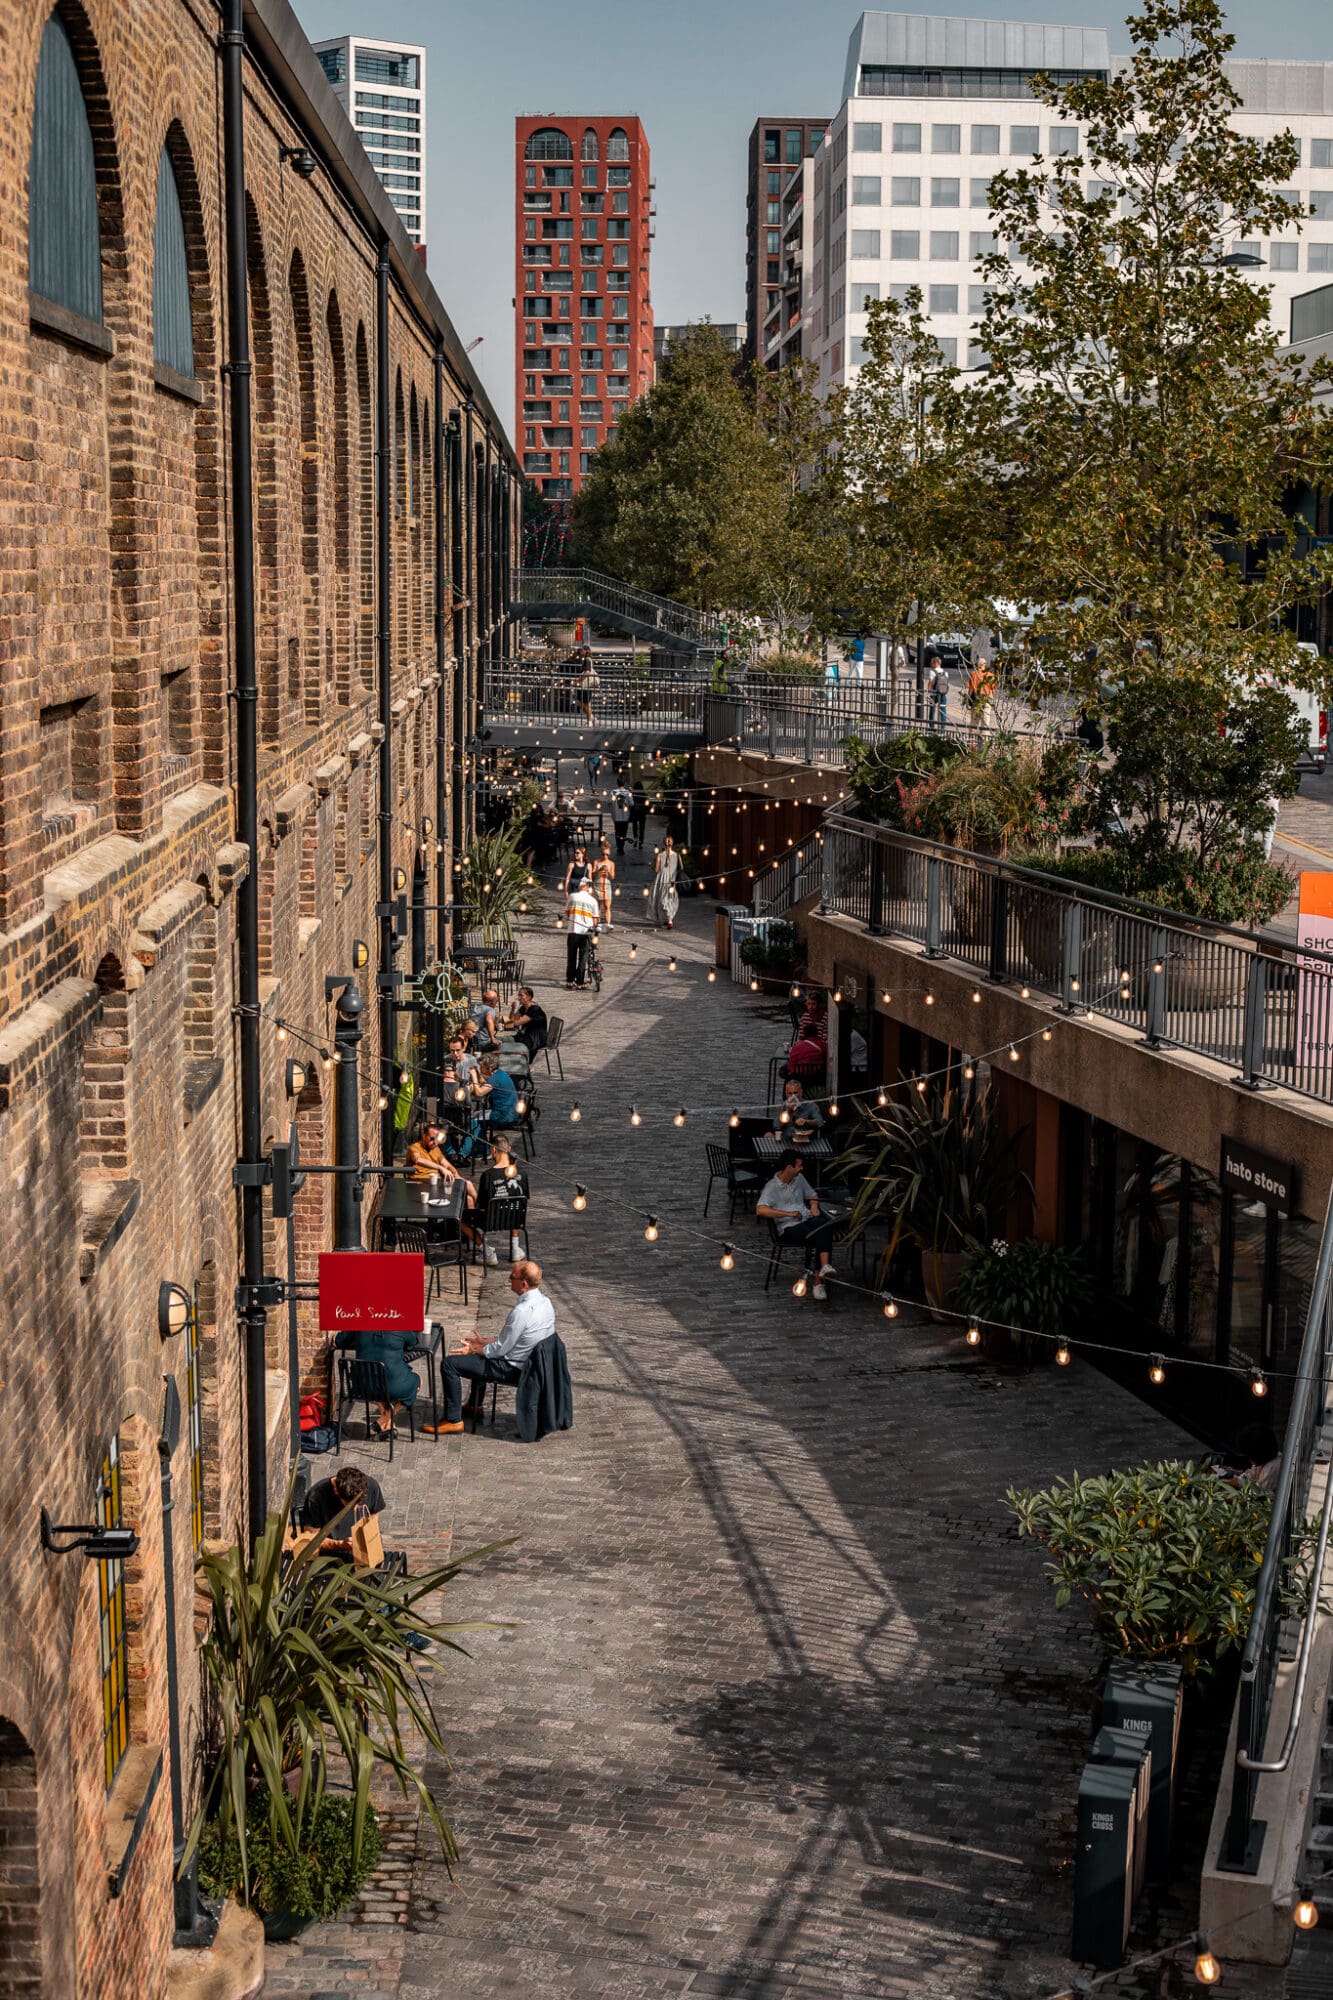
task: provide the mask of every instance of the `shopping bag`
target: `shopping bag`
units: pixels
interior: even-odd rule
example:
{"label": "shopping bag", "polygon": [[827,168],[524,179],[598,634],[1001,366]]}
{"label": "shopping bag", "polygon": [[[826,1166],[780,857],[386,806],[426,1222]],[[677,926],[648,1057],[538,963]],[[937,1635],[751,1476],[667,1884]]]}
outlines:
{"label": "shopping bag", "polygon": [[377,1569],[383,1561],[384,1551],[378,1517],[362,1509],[353,1523],[350,1539],[355,1566],[360,1569]]}

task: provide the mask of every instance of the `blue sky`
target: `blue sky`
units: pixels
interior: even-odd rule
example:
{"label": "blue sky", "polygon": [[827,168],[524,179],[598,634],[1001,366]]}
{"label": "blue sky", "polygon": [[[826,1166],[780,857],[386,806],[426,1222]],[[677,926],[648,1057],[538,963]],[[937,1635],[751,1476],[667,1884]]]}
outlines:
{"label": "blue sky", "polygon": [[[310,39],[356,30],[426,45],[429,59],[429,269],[464,342],[485,336],[473,358],[503,418],[512,419],[513,121],[518,113],[635,113],[643,119],[653,156],[659,214],[653,251],[652,296],[657,321],[741,320],[744,309],[745,147],[754,118],[773,113],[832,115],[839,101],[847,41],[861,10],[851,0],[488,0],[375,0],[293,0]],[[1333,58],[1333,13],[1326,0],[1238,0],[1229,13],[1239,55]],[[1126,4],[1020,5],[1000,4],[925,10],[1109,27],[1113,49],[1124,49]]]}

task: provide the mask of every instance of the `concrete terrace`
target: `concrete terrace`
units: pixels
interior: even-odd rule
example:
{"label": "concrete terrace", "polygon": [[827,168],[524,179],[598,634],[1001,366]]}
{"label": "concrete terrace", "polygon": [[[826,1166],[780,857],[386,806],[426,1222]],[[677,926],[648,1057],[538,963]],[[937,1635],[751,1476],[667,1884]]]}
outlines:
{"label": "concrete terrace", "polygon": [[[646,869],[630,858],[601,998],[561,992],[563,941],[547,917],[524,940],[529,973],[550,1010],[566,1015],[565,1085],[542,1079],[531,1230],[575,1373],[576,1430],[527,1449],[515,1443],[508,1396],[496,1429],[402,1449],[389,1475],[380,1444],[347,1452],[385,1476],[390,1539],[423,1559],[515,1534],[517,1543],[458,1584],[451,1615],[517,1621],[476,1635],[444,1691],[452,1772],[434,1771],[463,1854],[452,1882],[422,1832],[413,1859],[410,1821],[354,1918],[270,1951],[272,1994],[392,1996],[392,2000],[648,2000],[678,1994],[749,2000],[1034,2000],[1066,1986],[1076,1776],[1087,1754],[1098,1651],[1078,1610],[1056,1611],[1037,1548],[1016,1538],[1002,1500],[1005,1487],[1190,1449],[1186,1437],[1085,1364],[1014,1378],[970,1358],[955,1334],[837,1289],[827,1307],[762,1288],[762,1260],[718,1270],[726,1201],[703,1223],[704,1139],[725,1137],[723,1112],[671,1126],[673,1107],[756,1098],[782,1027],[773,1006],[703,973],[711,960],[712,902],[685,903],[673,975],[666,940],[638,927]],[[502,1273],[490,1276],[480,1314],[497,1321],[509,1300]],[[1188,1890],[1162,1916],[1167,1938],[1189,1930]],[[760,1227],[738,1216],[737,1249],[759,1250]],[[1232,1969],[1227,1990],[1267,1992],[1259,1976]],[[569,1206],[576,1179],[590,1190],[585,1215]],[[660,1215],[661,1241],[643,1240],[647,1210]],[[1178,1990],[1126,1981],[1118,1992]]]}

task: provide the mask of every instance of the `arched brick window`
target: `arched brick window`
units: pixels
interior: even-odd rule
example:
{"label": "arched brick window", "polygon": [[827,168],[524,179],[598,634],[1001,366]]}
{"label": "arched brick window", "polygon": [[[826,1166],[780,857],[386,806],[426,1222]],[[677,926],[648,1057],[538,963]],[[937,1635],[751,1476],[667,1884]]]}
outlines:
{"label": "arched brick window", "polygon": [[584,161],[597,161],[599,157],[599,144],[596,132],[590,127],[585,129],[582,141],[581,156]]}
{"label": "arched brick window", "polygon": [[568,134],[556,128],[541,128],[529,136],[524,155],[529,160],[572,161],[574,156],[573,146]]}
{"label": "arched brick window", "polygon": [[42,298],[99,325],[103,317],[101,242],[94,143],[78,65],[65,23],[58,12],[51,15],[43,33],[35,90],[29,184],[29,285]]}
{"label": "arched brick window", "polygon": [[165,145],[160,153],[154,231],[153,300],[154,360],[183,376],[193,378],[195,371],[191,293],[184,218],[181,197],[170,155]]}
{"label": "arched brick window", "polygon": [[607,146],[607,161],[628,161],[630,157],[629,143],[627,134],[623,128],[615,127],[609,135]]}

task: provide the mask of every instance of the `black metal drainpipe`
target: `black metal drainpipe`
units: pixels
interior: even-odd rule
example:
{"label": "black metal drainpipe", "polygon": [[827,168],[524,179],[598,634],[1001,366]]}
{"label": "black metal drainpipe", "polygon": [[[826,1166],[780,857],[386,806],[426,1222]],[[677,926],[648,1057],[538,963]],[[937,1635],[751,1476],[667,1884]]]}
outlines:
{"label": "black metal drainpipe", "polygon": [[463,601],[466,594],[464,469],[462,424],[455,410],[449,424],[449,480],[451,536],[451,581],[454,597],[452,644],[454,658],[452,693],[452,788],[451,843],[455,868],[466,846],[466,805],[465,786],[467,613]]}
{"label": "black metal drainpipe", "polygon": [[376,500],[378,644],[378,705],[382,736],[379,751],[378,830],[378,891],[380,1094],[388,1100],[380,1118],[381,1160],[387,1164],[393,1159],[395,1097],[397,1086],[395,1017],[391,976],[394,968],[392,827],[393,781],[391,536],[393,463],[390,419],[389,296],[390,272],[389,247],[386,239],[380,242],[377,263],[376,318]]}
{"label": "black metal drainpipe", "polygon": [[243,0],[224,0],[221,46],[228,321],[228,361],[232,507],[236,812],[236,834],[249,852],[249,865],[238,891],[238,1017],[241,1147],[235,1176],[242,1198],[242,1268],[238,1304],[244,1352],[246,1443],[247,1523],[252,1544],[263,1531],[267,1510],[266,1407],[266,1314],[261,1291],[264,1275],[263,1183],[259,976],[259,885],[254,547],[251,436],[251,368],[249,344],[243,112]]}
{"label": "black metal drainpipe", "polygon": [[448,952],[448,916],[449,888],[447,851],[449,806],[449,685],[447,665],[446,592],[449,580],[446,565],[445,497],[446,493],[444,454],[447,434],[443,414],[444,375],[442,346],[437,342],[433,355],[435,428],[433,469],[434,483],[435,644],[438,678],[436,692],[436,768],[434,837],[436,844],[435,892],[437,957],[442,960]]}
{"label": "black metal drainpipe", "polygon": [[[477,734],[475,701],[477,668],[479,603],[482,581],[477,557],[478,535],[476,500],[477,483],[474,441],[474,407],[469,399],[465,406],[464,433],[464,487],[466,510],[465,595],[468,601],[465,673],[466,701],[463,750],[466,770],[469,757],[468,746]],[[465,791],[465,841],[470,839],[475,826],[475,802]]]}

